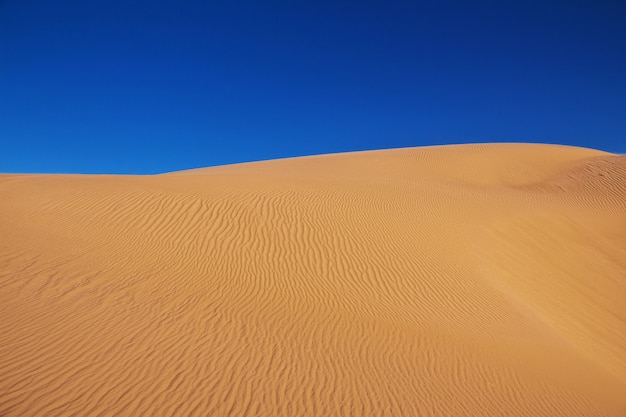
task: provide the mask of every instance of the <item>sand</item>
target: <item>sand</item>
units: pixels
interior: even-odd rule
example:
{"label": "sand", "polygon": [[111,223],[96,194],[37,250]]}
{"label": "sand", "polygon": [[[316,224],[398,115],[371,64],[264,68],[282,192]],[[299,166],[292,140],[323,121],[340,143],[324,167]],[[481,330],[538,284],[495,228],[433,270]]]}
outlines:
{"label": "sand", "polygon": [[432,147],[338,154],[250,163],[151,176],[68,175],[0,175],[0,416],[626,416],[626,157],[580,148],[547,145],[501,144]]}

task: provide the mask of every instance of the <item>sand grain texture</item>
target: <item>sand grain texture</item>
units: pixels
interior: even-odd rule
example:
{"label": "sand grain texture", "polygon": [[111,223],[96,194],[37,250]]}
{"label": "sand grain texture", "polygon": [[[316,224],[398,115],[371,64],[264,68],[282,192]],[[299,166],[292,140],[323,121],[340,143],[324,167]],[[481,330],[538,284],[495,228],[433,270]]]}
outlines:
{"label": "sand grain texture", "polygon": [[626,158],[582,148],[544,145],[503,144],[432,147],[318,156],[219,167],[152,176],[0,175],[0,416],[517,416],[626,416]]}

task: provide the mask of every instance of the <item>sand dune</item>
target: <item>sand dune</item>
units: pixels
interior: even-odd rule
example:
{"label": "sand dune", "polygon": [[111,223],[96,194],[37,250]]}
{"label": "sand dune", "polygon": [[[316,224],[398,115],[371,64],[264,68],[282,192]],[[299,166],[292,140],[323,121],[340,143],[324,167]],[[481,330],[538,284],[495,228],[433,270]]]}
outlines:
{"label": "sand dune", "polygon": [[0,175],[0,416],[519,416],[626,416],[626,158],[588,149],[546,145],[505,144],[432,147],[329,155],[226,166],[152,176]]}

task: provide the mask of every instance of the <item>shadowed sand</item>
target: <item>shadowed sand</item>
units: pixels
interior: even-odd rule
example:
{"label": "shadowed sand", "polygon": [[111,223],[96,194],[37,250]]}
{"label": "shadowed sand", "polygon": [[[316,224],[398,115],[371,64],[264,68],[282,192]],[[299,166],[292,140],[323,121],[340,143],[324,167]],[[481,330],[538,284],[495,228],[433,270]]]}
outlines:
{"label": "shadowed sand", "polygon": [[150,176],[0,175],[0,416],[514,416],[626,416],[626,158],[582,148],[543,145],[505,144],[449,146],[352,153],[269,161]]}

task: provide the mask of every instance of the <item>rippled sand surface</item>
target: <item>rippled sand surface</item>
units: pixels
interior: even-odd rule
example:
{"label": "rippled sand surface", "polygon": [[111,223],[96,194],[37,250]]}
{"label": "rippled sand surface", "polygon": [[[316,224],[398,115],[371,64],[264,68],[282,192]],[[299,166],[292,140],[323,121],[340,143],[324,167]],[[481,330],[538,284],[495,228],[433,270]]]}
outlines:
{"label": "rippled sand surface", "polygon": [[585,149],[550,145],[500,144],[432,147],[326,155],[226,166],[152,176],[0,175],[0,416],[626,416],[626,157]]}

